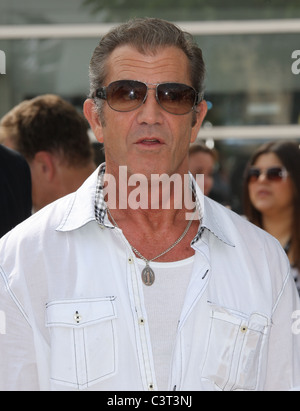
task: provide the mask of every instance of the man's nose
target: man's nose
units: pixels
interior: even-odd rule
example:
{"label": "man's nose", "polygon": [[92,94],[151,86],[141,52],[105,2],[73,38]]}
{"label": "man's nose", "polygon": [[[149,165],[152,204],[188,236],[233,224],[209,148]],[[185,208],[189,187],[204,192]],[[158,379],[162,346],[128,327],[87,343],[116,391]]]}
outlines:
{"label": "man's nose", "polygon": [[159,104],[156,98],[156,92],[155,88],[148,88],[147,96],[146,97],[145,101],[139,109],[138,118],[139,122],[144,122],[150,124],[160,123],[162,120],[162,113],[163,109],[162,108]]}

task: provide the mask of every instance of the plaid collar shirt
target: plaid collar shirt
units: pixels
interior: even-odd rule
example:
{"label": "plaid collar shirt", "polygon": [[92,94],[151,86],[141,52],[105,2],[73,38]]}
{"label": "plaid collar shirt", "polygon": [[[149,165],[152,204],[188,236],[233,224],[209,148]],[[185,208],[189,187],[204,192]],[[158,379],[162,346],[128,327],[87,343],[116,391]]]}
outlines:
{"label": "plaid collar shirt", "polygon": [[[115,228],[110,225],[106,225],[105,218],[107,214],[107,205],[104,198],[105,195],[104,190],[104,182],[105,184],[104,178],[106,169],[105,162],[100,166],[97,180],[95,200],[95,218],[98,223],[102,226],[110,228]],[[201,202],[197,193],[196,187],[196,183],[194,179],[191,174],[189,174],[190,180],[190,186],[193,196],[195,199],[195,203],[196,209],[200,218],[200,222],[199,229],[196,235],[190,244],[192,245],[200,239],[205,227],[203,227],[201,223],[202,221],[203,211],[201,206]]]}

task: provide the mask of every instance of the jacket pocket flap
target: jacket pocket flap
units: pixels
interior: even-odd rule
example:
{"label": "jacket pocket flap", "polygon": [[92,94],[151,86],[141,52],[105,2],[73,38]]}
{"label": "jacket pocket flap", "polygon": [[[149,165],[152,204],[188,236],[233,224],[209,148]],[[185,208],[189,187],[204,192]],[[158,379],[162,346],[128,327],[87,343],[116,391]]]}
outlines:
{"label": "jacket pocket flap", "polygon": [[74,328],[83,327],[104,321],[116,318],[115,297],[104,297],[106,298],[90,299],[65,300],[49,302],[46,306],[46,327],[70,327]]}

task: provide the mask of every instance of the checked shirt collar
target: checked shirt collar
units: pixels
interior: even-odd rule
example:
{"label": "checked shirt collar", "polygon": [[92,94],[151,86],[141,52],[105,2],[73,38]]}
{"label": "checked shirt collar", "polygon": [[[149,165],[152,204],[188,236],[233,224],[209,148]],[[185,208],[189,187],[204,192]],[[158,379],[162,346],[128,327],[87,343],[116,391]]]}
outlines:
{"label": "checked shirt collar", "polygon": [[[107,224],[106,216],[107,214],[107,206],[104,197],[104,176],[106,167],[104,162],[100,167],[99,170],[97,181],[95,199],[95,204],[94,208],[95,212],[95,218],[99,225],[103,227],[104,226],[108,228],[116,228],[113,226]],[[199,216],[202,216],[202,209],[199,198],[197,194],[196,185],[194,178],[190,175],[190,185],[193,195],[196,200],[195,202],[197,210],[198,210]],[[191,244],[191,245],[195,243],[200,239],[204,229],[204,228],[200,223],[199,229],[196,235]]]}

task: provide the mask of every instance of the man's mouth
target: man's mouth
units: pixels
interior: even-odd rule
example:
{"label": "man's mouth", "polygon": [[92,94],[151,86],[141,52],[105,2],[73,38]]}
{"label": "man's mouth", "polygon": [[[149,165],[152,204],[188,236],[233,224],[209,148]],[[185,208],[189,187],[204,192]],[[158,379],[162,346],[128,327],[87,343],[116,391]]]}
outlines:
{"label": "man's mouth", "polygon": [[155,138],[143,138],[139,139],[136,143],[137,144],[148,145],[152,145],[163,144],[163,141],[161,139]]}

